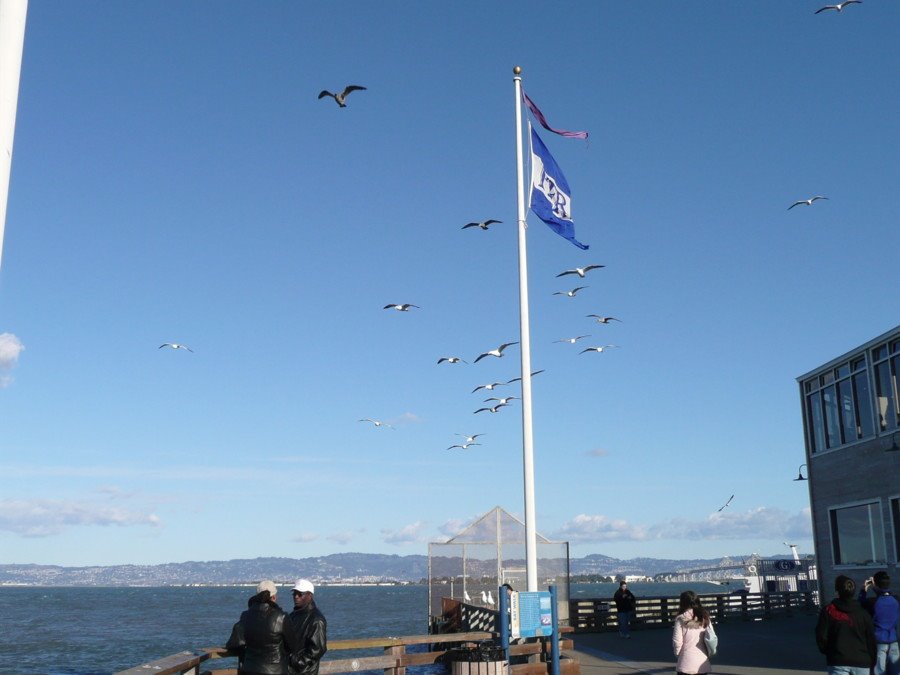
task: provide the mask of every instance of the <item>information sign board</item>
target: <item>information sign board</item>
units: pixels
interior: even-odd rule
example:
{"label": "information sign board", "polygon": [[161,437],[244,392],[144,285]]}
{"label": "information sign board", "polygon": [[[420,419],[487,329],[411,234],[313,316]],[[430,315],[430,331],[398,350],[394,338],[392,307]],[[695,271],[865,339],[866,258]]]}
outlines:
{"label": "information sign board", "polygon": [[513,592],[510,597],[511,631],[513,639],[520,638],[548,636],[552,635],[552,601],[550,592]]}

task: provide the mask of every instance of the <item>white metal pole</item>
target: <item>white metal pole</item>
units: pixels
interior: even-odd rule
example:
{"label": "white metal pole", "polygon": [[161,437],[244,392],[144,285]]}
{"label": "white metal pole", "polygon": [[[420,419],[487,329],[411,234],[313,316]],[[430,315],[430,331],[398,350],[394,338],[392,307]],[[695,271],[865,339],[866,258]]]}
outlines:
{"label": "white metal pole", "polygon": [[0,0],[0,264],[2,264],[2,257],[15,125],[27,9],[27,0]]}
{"label": "white metal pole", "polygon": [[521,68],[517,66],[513,68],[514,76],[516,111],[517,196],[518,200],[517,208],[520,304],[520,335],[522,402],[523,450],[526,562],[527,591],[532,592],[538,591],[537,559],[537,547],[535,517],[534,478],[531,379],[529,312],[527,278],[526,213],[522,137],[522,111]]}

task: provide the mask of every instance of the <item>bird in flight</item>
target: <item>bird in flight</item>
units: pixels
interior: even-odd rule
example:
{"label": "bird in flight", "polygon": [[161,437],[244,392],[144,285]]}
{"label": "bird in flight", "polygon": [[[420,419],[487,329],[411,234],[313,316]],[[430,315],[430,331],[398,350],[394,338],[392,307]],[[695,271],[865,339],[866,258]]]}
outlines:
{"label": "bird in flight", "polygon": [[840,13],[846,5],[853,4],[862,4],[862,0],[846,0],[835,5],[827,5],[817,10],[814,14],[817,14],[827,10],[836,10]]}
{"label": "bird in flight", "polygon": [[454,435],[465,436],[465,444],[470,444],[474,443],[475,439],[478,437],[486,434],[481,433],[477,434],[471,435],[457,434]]}
{"label": "bird in flight", "polygon": [[[517,381],[521,381],[522,377],[516,377],[507,381],[506,384],[510,384]],[[534,370],[531,374],[532,377],[546,371],[543,369],[535,371]]]}
{"label": "bird in flight", "polygon": [[453,356],[449,357],[442,357],[437,361],[437,365],[441,363],[446,362],[453,364],[461,362],[464,363],[468,363],[459,357]]}
{"label": "bird in flight", "polygon": [[478,222],[470,222],[465,225],[460,229],[466,229],[472,227],[478,227],[483,230],[487,230],[491,224],[499,224],[503,222],[495,219],[489,219],[484,221]]}
{"label": "bird in flight", "polygon": [[326,90],[321,91],[317,99],[321,99],[327,96],[334,98],[334,99],[341,108],[346,107],[346,98],[351,92],[359,90],[366,90],[367,87],[355,85],[348,85],[341,93],[333,93]]}
{"label": "bird in flight", "polygon": [[726,508],[730,504],[734,497],[734,495],[731,495],[725,504],[718,509],[717,512],[720,512]]}
{"label": "bird in flight", "polygon": [[360,422],[368,422],[373,423],[375,427],[385,427],[393,429],[395,428],[391,425],[379,420],[368,418],[357,420]]}
{"label": "bird in flight", "polygon": [[584,278],[586,273],[591,270],[595,269],[599,269],[605,267],[604,265],[593,264],[582,268],[577,267],[573,269],[564,271],[556,275],[557,278],[567,275],[573,274],[577,274],[580,278]]}
{"label": "bird in flight", "polygon": [[508,384],[512,381],[506,383],[496,382],[480,385],[473,389],[471,393],[474,393],[482,389],[485,389],[491,391],[497,386],[501,386],[504,384]]}
{"label": "bird in flight", "polygon": [[498,404],[492,407],[484,407],[477,410],[472,414],[476,414],[480,412],[487,411],[491,413],[498,413],[499,409],[506,406],[506,404]]}
{"label": "bird in flight", "polygon": [[186,350],[193,353],[192,349],[186,345],[177,343],[164,343],[157,348],[160,349],[164,347],[168,347],[175,350],[182,349]]}
{"label": "bird in flight", "polygon": [[595,352],[600,353],[608,349],[613,348],[617,348],[617,345],[606,345],[602,346],[589,347],[585,349],[580,352],[581,355],[587,352]]}
{"label": "bird in flight", "polygon": [[555,339],[554,343],[564,343],[575,344],[578,340],[591,336],[589,335],[582,335],[574,337],[556,340]]}
{"label": "bird in flight", "polygon": [[493,350],[490,350],[481,354],[475,359],[474,363],[476,363],[480,360],[488,356],[501,357],[503,356],[503,352],[507,347],[518,344],[518,342],[511,342],[502,344],[497,348]]}
{"label": "bird in flight", "polygon": [[828,200],[828,198],[823,196],[815,196],[805,200],[799,200],[793,203],[788,209],[789,210],[799,205],[804,205],[811,206],[814,201],[825,199],[823,200]]}
{"label": "bird in flight", "polygon": [[582,290],[589,287],[577,287],[571,290],[563,292],[563,291],[554,292],[553,295],[565,295],[570,298],[575,297],[578,291]]}
{"label": "bird in flight", "polygon": [[447,450],[449,450],[455,448],[459,448],[464,450],[471,446],[479,446],[482,444],[476,443],[468,443],[468,442],[464,444],[455,444],[448,447]]}
{"label": "bird in flight", "polygon": [[383,309],[392,309],[404,312],[408,312],[410,308],[418,308],[420,307],[413,304],[407,303],[402,304],[389,304],[384,306]]}
{"label": "bird in flight", "polygon": [[621,320],[617,318],[613,317],[602,316],[594,314],[586,315],[589,318],[596,318],[597,322],[603,324],[607,324],[611,321],[621,322]]}
{"label": "bird in flight", "polygon": [[508,405],[508,401],[516,399],[517,401],[519,397],[513,396],[503,397],[502,398],[492,397],[484,400],[484,402],[494,401],[498,401],[500,405],[504,405],[502,406]]}

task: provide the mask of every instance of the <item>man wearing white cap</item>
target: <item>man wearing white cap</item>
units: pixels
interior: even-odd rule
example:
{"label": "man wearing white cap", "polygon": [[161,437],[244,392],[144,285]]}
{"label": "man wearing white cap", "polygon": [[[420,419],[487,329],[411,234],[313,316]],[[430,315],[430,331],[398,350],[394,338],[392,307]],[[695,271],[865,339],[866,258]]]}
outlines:
{"label": "man wearing white cap", "polygon": [[320,660],[327,650],[326,630],[327,624],[325,617],[318,609],[314,600],[314,586],[308,579],[299,579],[292,590],[294,609],[290,614],[290,618],[295,628],[300,647],[291,654],[290,663],[291,668],[290,672],[299,675],[318,675]]}
{"label": "man wearing white cap", "polygon": [[276,602],[277,588],[271,580],[265,580],[258,584],[255,595],[249,599],[247,610],[242,613],[240,619],[234,626],[226,647],[239,656],[239,665],[238,674],[243,675],[288,675],[289,658],[301,648],[293,623]]}

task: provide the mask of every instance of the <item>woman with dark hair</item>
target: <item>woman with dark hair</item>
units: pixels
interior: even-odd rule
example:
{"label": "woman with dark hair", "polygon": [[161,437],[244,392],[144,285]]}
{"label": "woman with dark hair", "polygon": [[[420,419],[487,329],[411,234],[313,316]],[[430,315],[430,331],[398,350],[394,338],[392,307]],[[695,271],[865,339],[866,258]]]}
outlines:
{"label": "woman with dark hair", "polygon": [[826,657],[829,673],[833,675],[868,675],[876,659],[876,644],[872,619],[855,598],[856,587],[854,581],[845,575],[839,575],[835,581],[835,590],[838,597],[821,609],[815,633],[818,648]]}
{"label": "woman with dark hair", "polygon": [[677,661],[676,669],[679,675],[693,675],[711,672],[711,666],[704,639],[704,634],[711,622],[709,613],[702,605],[697,594],[692,591],[683,591],[680,596],[679,614],[675,621],[672,638],[673,648]]}

